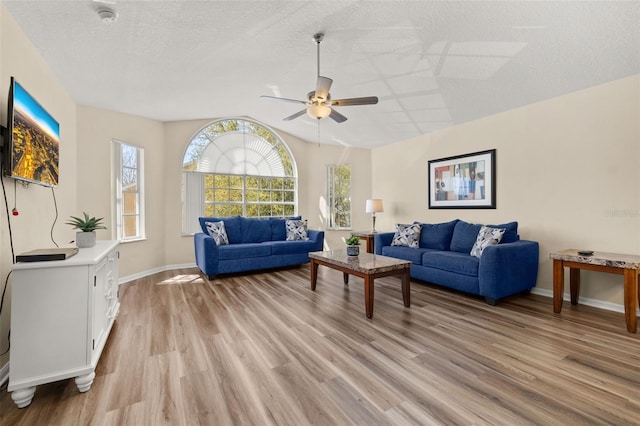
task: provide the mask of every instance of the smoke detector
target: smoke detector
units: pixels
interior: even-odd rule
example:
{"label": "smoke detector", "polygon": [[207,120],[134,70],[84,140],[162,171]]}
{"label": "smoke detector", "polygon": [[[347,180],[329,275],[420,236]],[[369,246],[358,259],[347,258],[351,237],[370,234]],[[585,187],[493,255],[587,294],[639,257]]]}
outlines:
{"label": "smoke detector", "polygon": [[114,10],[106,8],[102,8],[97,11],[98,14],[100,18],[104,23],[109,24],[115,23],[117,21],[118,15]]}

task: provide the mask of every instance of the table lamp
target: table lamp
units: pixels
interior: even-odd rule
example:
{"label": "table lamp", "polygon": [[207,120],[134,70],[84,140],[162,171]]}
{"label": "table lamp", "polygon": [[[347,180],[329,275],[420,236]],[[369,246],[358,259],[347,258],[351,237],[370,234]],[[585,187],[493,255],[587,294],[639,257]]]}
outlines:
{"label": "table lamp", "polygon": [[375,225],[376,217],[376,213],[379,212],[383,212],[383,203],[381,199],[369,199],[367,200],[366,201],[366,213],[372,213],[372,214],[373,223],[372,232],[376,232]]}

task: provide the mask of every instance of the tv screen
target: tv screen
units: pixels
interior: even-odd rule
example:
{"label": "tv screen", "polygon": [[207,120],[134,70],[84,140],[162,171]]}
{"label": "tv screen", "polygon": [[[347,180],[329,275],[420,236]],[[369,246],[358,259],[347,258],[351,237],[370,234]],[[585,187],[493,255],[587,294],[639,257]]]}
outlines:
{"label": "tv screen", "polygon": [[9,177],[46,186],[57,186],[59,177],[59,124],[12,76],[9,97],[8,120],[8,141],[5,140],[3,166],[3,175]]}

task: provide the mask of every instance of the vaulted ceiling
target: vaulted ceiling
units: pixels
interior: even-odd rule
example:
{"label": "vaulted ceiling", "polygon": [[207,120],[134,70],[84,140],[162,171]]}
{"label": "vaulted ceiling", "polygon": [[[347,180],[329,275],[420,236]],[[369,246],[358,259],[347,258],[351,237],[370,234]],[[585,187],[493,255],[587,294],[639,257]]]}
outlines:
{"label": "vaulted ceiling", "polygon": [[[249,117],[309,141],[359,147],[376,147],[635,74],[640,73],[640,2],[632,1],[374,1],[351,0],[329,1],[169,1],[95,0],[54,1],[2,0],[4,5],[33,43],[72,97],[79,103],[165,121],[239,116]],[[336,107],[349,120],[339,124],[328,118],[319,121],[304,114],[291,122],[281,120],[305,106],[259,98],[262,94],[304,100],[315,87],[317,68],[314,33],[326,33],[320,48],[320,74],[334,79],[331,94],[334,99],[376,95],[381,101],[376,105]],[[109,7],[118,14],[116,22],[104,23],[96,12]]]}

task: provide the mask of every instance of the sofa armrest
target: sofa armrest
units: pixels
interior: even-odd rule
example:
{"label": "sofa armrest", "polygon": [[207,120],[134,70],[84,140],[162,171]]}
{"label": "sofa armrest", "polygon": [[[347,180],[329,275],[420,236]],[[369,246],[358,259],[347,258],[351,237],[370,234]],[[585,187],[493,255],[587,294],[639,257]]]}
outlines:
{"label": "sofa armrest", "polygon": [[307,233],[309,240],[314,242],[314,251],[322,251],[324,247],[324,235],[325,235],[324,231],[318,230],[308,230]]}
{"label": "sofa armrest", "polygon": [[479,265],[479,291],[482,296],[496,300],[514,294],[530,290],[536,285],[539,262],[539,243],[532,241],[520,240],[515,242],[489,246],[484,249]]}
{"label": "sofa armrest", "polygon": [[390,246],[394,236],[396,232],[387,232],[385,233],[376,233],[374,236],[374,248],[375,254],[381,255],[383,246]]}
{"label": "sofa armrest", "polygon": [[215,276],[218,272],[219,254],[218,247],[214,239],[209,235],[202,233],[196,233],[194,236],[194,240],[196,264],[201,271],[209,277]]}

